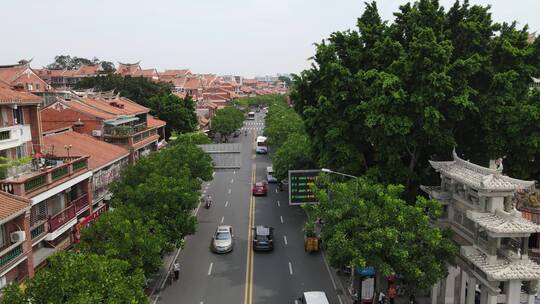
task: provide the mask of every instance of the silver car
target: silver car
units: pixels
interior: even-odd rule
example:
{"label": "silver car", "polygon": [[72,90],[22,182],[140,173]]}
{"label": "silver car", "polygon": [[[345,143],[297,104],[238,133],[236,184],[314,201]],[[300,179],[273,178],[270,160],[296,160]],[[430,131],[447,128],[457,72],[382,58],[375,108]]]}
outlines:
{"label": "silver car", "polygon": [[233,251],[233,236],[234,238],[232,226],[226,225],[221,225],[217,227],[217,228],[212,238],[211,246],[211,250],[216,253],[227,253]]}

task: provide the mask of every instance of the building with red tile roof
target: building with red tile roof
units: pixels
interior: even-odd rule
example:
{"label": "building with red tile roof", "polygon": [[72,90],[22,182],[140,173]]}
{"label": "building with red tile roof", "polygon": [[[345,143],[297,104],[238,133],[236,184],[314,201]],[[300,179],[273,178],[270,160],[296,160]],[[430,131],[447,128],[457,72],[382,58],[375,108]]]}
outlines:
{"label": "building with red tile roof", "polygon": [[142,69],[140,65],[140,61],[135,63],[124,63],[118,62],[118,68],[116,69],[116,73],[123,76],[138,77],[144,77],[152,80],[153,81],[160,81],[159,75],[160,76],[156,69],[153,68],[149,69]]}
{"label": "building with red tile roof", "polygon": [[50,89],[47,83],[42,79],[31,69],[28,61],[21,61],[19,64],[5,65],[0,66],[0,80],[15,88],[29,92],[35,93],[40,92],[49,91]]}
{"label": "building with red tile roof", "polygon": [[111,183],[119,179],[121,169],[129,163],[129,151],[123,147],[104,142],[89,135],[76,132],[70,128],[59,132],[46,133],[43,139],[44,145],[50,149],[57,146],[58,155],[63,157],[67,156],[66,150],[61,148],[67,146],[71,146],[70,154],[81,155],[89,155],[88,166],[92,173],[92,190],[93,194],[92,209],[99,209],[110,197],[109,187]]}
{"label": "building with red tile roof", "polygon": [[60,99],[41,110],[42,123],[44,131],[51,131],[73,127],[74,131],[92,136],[97,139],[120,146],[129,151],[131,163],[135,162],[140,156],[144,156],[155,150],[164,139],[165,133],[165,123],[152,117],[149,113],[150,109],[140,105],[126,98],[117,96],[112,97],[96,93],[83,96],[75,96],[69,99]]}
{"label": "building with red tile roof", "polygon": [[0,171],[0,232],[4,236],[0,240],[0,275],[6,282],[19,281],[34,274],[34,269],[44,262],[48,256],[71,245],[71,232],[79,217],[87,216],[91,211],[90,203],[92,196],[89,190],[89,179],[93,173],[88,170],[88,156],[66,152],[68,157],[59,157],[56,152],[70,147],[57,147],[57,149],[49,149],[43,145],[38,107],[42,98],[26,92],[16,91],[4,82],[0,82],[0,112],[9,114],[0,116],[0,154],[4,159],[4,165]]}

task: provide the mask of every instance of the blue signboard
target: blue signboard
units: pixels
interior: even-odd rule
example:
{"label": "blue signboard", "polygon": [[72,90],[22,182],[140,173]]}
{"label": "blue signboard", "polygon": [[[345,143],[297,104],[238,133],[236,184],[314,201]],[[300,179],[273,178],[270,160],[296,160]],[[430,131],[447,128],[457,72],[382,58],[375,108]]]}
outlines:
{"label": "blue signboard", "polygon": [[356,269],[356,274],[360,276],[369,277],[374,277],[375,275],[375,268],[370,266],[369,267],[357,268]]}

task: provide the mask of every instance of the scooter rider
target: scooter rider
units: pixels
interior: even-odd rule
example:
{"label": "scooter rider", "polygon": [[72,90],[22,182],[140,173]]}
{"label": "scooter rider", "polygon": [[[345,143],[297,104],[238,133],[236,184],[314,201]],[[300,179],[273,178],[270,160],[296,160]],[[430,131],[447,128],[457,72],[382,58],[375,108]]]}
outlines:
{"label": "scooter rider", "polygon": [[205,206],[207,209],[211,207],[212,203],[212,200],[210,195],[207,195],[205,201]]}
{"label": "scooter rider", "polygon": [[247,137],[247,133],[248,133],[246,129],[244,132],[245,137],[246,135]]}

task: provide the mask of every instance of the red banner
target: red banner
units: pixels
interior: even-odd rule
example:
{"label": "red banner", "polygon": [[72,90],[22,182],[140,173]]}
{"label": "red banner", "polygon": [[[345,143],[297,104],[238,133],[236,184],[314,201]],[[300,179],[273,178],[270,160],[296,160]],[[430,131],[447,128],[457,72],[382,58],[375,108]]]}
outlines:
{"label": "red banner", "polygon": [[102,206],[95,210],[93,213],[86,217],[80,222],[75,225],[74,232],[74,243],[79,243],[80,241],[80,233],[83,228],[85,228],[89,227],[92,223],[98,219],[100,215],[108,210],[108,206],[106,205],[102,205]]}

